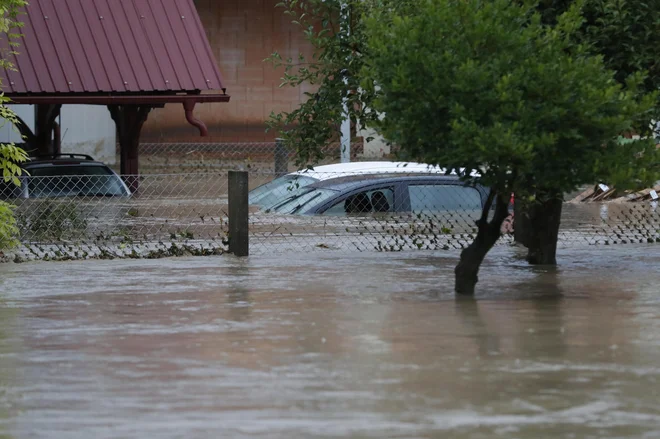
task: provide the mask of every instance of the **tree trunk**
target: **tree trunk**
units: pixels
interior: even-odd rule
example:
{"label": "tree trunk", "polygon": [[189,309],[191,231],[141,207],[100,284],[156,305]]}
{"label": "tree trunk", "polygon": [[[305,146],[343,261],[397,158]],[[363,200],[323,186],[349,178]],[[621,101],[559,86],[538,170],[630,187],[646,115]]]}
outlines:
{"label": "tree trunk", "polygon": [[[492,192],[482,212],[482,217],[477,222],[478,230],[477,235],[473,242],[466,248],[462,251],[459,262],[455,269],[455,290],[456,294],[468,295],[473,295],[478,281],[478,275],[480,267],[487,253],[494,245],[501,235],[501,228],[503,221],[508,217],[508,199]],[[493,200],[495,203],[495,212],[493,217],[489,223],[487,219]]]}
{"label": "tree trunk", "polygon": [[529,217],[529,231],[525,245],[528,249],[527,261],[531,264],[536,265],[556,265],[556,252],[563,202],[560,196],[554,195],[529,206],[528,213]]}
{"label": "tree trunk", "polygon": [[530,223],[528,213],[529,205],[521,198],[514,201],[514,223],[513,227],[514,231],[514,241],[527,247],[530,240]]}

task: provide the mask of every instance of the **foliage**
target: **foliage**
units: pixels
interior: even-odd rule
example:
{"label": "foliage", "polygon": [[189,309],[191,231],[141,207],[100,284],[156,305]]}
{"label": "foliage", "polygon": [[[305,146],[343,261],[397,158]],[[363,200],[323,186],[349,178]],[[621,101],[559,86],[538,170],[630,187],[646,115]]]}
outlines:
{"label": "foliage", "polygon": [[[658,60],[658,47],[660,47],[660,8],[657,2],[642,0],[581,0],[580,3],[584,20],[578,32],[572,36],[577,43],[588,44],[592,53],[602,55],[606,66],[614,71],[615,79],[625,87],[629,76],[637,72],[642,72],[646,75],[642,86],[646,92],[653,92],[660,89],[660,64]],[[557,17],[572,5],[578,3],[576,0],[539,0],[538,9],[545,23],[552,25],[557,24]],[[641,134],[648,134],[650,125],[646,119],[634,127]],[[660,115],[660,101],[657,101],[652,117],[657,120]]]}
{"label": "foliage", "polygon": [[[655,2],[644,0],[589,0],[585,6],[584,14],[583,39],[592,45],[594,51],[603,55],[606,66],[615,71],[615,79],[624,85],[630,75],[636,72],[645,72],[643,86],[647,93],[660,90],[660,63],[658,59],[660,44],[660,6]],[[647,119],[634,128],[641,134],[648,134],[649,120]],[[657,121],[660,117],[660,100],[657,99],[652,117]]]}
{"label": "foliage", "polygon": [[[647,185],[657,177],[644,164],[657,159],[658,154],[652,142],[641,140],[623,144],[616,141],[617,134],[631,130],[632,121],[650,113],[656,96],[637,94],[643,78],[639,73],[629,77],[626,91],[613,79],[613,73],[605,68],[601,57],[589,55],[588,46],[575,44],[572,38],[582,24],[578,7],[572,7],[559,18],[555,27],[543,26],[539,14],[529,7],[504,0],[485,2],[478,0],[425,0],[419,2],[414,13],[403,15],[385,8],[367,19],[369,62],[363,70],[362,86],[375,94],[375,83],[381,88],[372,106],[387,115],[377,124],[386,138],[399,145],[415,159],[452,168],[467,167],[481,172],[480,182],[499,193],[522,192],[532,193],[535,186],[551,187],[563,192],[574,190],[579,185],[607,177],[615,185]],[[392,23],[387,27],[380,25],[384,20]]]}
{"label": "foliage", "polygon": [[[18,20],[19,9],[28,3],[23,0],[0,0],[0,32],[5,33],[9,47],[0,53],[0,67],[11,71],[16,69],[6,57],[11,54],[16,54],[15,50],[18,45],[15,40],[21,35],[15,31],[24,24]],[[4,181],[20,184],[18,177],[22,172],[19,164],[27,160],[27,156],[24,151],[13,144],[0,144],[0,169]],[[16,244],[16,237],[18,231],[15,225],[12,206],[4,202],[0,202],[0,249],[12,247]],[[18,121],[16,114],[5,105],[10,101],[0,92],[0,120],[3,124],[9,122],[15,125]]]}
{"label": "foliage", "polygon": [[[575,35],[584,24],[577,4],[558,17],[555,26],[545,25],[533,6],[502,0],[420,0],[414,12],[405,15],[386,9],[375,12],[366,20],[369,56],[364,68],[362,86],[375,92],[373,108],[386,116],[376,124],[384,136],[407,152],[412,159],[453,169],[477,170],[481,176],[462,175],[464,181],[491,187],[491,194],[477,223],[478,232],[472,244],[464,250],[455,271],[457,293],[473,294],[481,261],[500,236],[500,227],[506,215],[506,196],[513,192],[529,201],[539,194],[544,194],[543,206],[554,205],[562,193],[575,190],[579,185],[605,179],[618,187],[646,186],[657,180],[657,172],[650,164],[658,163],[659,153],[653,141],[641,139],[625,143],[618,142],[619,134],[632,130],[634,122],[650,117],[657,95],[640,92],[643,75],[636,73],[627,78],[625,90],[614,78],[614,72],[605,67],[602,57],[591,54],[589,45],[575,43]],[[534,230],[534,250],[556,241],[557,235],[548,226]],[[488,221],[491,206],[496,208]]]}
{"label": "foliage", "polygon": [[28,160],[26,152],[22,149],[10,143],[11,144],[0,144],[0,170],[2,170],[2,180],[5,182],[12,182],[13,184],[20,185],[20,181],[18,177],[22,174],[23,171],[19,164]]}
{"label": "foliage", "polygon": [[33,208],[29,209],[23,209],[23,212],[18,215],[18,225],[23,236],[32,241],[51,242],[59,242],[70,239],[74,239],[83,236],[88,224],[87,219],[84,214],[80,211],[76,205],[68,202],[61,203],[56,200],[47,200],[41,200],[31,203]]}
{"label": "foliage", "polygon": [[[302,84],[309,84],[316,91],[304,93],[307,99],[296,109],[290,112],[272,113],[268,122],[268,128],[277,130],[287,147],[296,152],[296,164],[300,166],[319,163],[324,157],[327,145],[338,138],[343,117],[343,99],[346,99],[349,116],[352,122],[361,126],[371,126],[376,118],[376,113],[369,111],[368,104],[373,98],[372,90],[360,89],[360,74],[364,64],[366,34],[362,21],[375,4],[375,0],[284,0],[276,6],[284,9],[284,14],[290,16],[294,25],[301,28],[305,38],[313,46],[311,57],[300,53],[296,60],[292,57],[283,58],[277,51],[266,60],[276,68],[284,68],[284,73],[280,87],[298,87]],[[401,10],[410,4],[411,0],[377,0],[378,4]]]}
{"label": "foliage", "polygon": [[[364,64],[370,53],[366,43],[367,32],[363,23],[365,17],[377,15],[380,27],[387,28],[387,22],[394,14],[373,14],[379,10],[389,10],[400,14],[415,13],[419,0],[345,0],[285,0],[278,4],[301,30],[313,49],[313,56],[308,59],[302,54],[297,58],[284,58],[277,52],[267,59],[276,67],[284,67],[285,71],[281,87],[297,87],[303,83],[312,84],[316,91],[307,95],[309,99],[292,112],[272,113],[269,122],[269,129],[278,129],[289,148],[296,151],[297,165],[314,164],[324,157],[324,147],[337,138],[342,117],[342,97],[348,97],[350,118],[361,126],[375,126],[376,113],[369,110],[375,94],[374,90],[360,87]],[[660,89],[660,66],[656,55],[660,37],[660,9],[643,0],[540,0],[536,3],[520,0],[522,7],[536,6],[543,24],[556,25],[560,16],[571,8],[580,8],[584,19],[569,35],[574,45],[566,45],[566,51],[579,46],[578,57],[585,53],[585,44],[592,54],[603,54],[605,66],[615,71],[615,78],[625,88],[632,73],[648,72],[641,84],[635,80],[636,85],[648,93]],[[660,108],[658,103],[654,112],[644,112],[641,121],[635,121],[628,129],[643,133]],[[348,26],[342,26],[341,3],[346,5],[344,18]],[[410,155],[403,150],[400,159],[412,159]],[[519,26],[527,25],[527,20],[520,20]]]}
{"label": "foliage", "polygon": [[16,220],[13,214],[14,206],[0,200],[0,249],[10,248],[15,246],[17,243],[16,236],[18,235],[19,231],[16,225]]}
{"label": "foliage", "polygon": [[16,31],[23,26],[22,22],[18,20],[20,9],[28,4],[26,0],[0,0],[0,33],[6,34],[8,42],[8,46],[0,55],[0,67],[15,70],[15,67],[6,58],[7,55],[16,53],[15,50],[18,46],[18,42],[14,41],[22,35]]}

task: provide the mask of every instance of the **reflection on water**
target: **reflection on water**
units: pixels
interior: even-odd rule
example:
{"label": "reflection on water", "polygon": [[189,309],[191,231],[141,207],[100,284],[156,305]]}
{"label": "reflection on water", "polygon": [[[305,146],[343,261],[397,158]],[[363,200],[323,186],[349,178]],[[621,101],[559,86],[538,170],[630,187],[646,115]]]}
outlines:
{"label": "reflection on water", "polygon": [[427,253],[300,257],[288,260],[262,257],[239,260],[230,257],[133,261],[97,261],[0,266],[0,383],[0,433],[14,438],[237,437],[299,438],[304,437],[607,438],[660,437],[660,313],[657,284],[660,250],[652,246],[563,251],[558,269],[529,268],[512,249],[497,249],[483,269],[477,299],[454,299],[451,279],[456,253]]}

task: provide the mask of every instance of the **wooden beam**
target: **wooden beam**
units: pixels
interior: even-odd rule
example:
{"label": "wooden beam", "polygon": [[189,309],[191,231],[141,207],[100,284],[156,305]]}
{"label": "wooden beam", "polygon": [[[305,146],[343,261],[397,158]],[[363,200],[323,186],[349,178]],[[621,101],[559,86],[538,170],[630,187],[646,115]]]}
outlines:
{"label": "wooden beam", "polygon": [[56,104],[50,103],[48,104],[39,104],[35,106],[35,115],[34,148],[36,151],[37,155],[48,155],[54,153],[53,132],[56,118],[60,115],[61,104]]}
{"label": "wooden beam", "polygon": [[136,193],[139,188],[139,161],[138,152],[140,133],[144,123],[153,107],[148,105],[110,105],[108,108],[112,117],[116,124],[120,149],[120,172],[124,180],[131,192]]}
{"label": "wooden beam", "polygon": [[15,95],[13,96],[7,95],[11,100],[10,104],[59,104],[116,105],[163,105],[169,103],[175,103],[182,104],[188,102],[202,103],[219,102],[229,102],[231,96],[224,94],[191,94],[187,95]]}

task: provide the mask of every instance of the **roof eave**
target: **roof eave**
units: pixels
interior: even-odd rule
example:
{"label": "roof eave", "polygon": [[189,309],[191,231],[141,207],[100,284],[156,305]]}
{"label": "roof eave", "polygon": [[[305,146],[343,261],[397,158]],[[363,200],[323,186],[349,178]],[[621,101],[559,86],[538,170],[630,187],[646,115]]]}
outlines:
{"label": "roof eave", "polygon": [[4,95],[11,100],[10,104],[76,104],[99,105],[163,105],[169,103],[200,103],[229,102],[230,96],[226,94],[197,94],[175,95],[150,95],[146,94],[142,95],[98,95],[76,94],[50,94],[46,95],[24,94],[15,94],[9,93]]}

